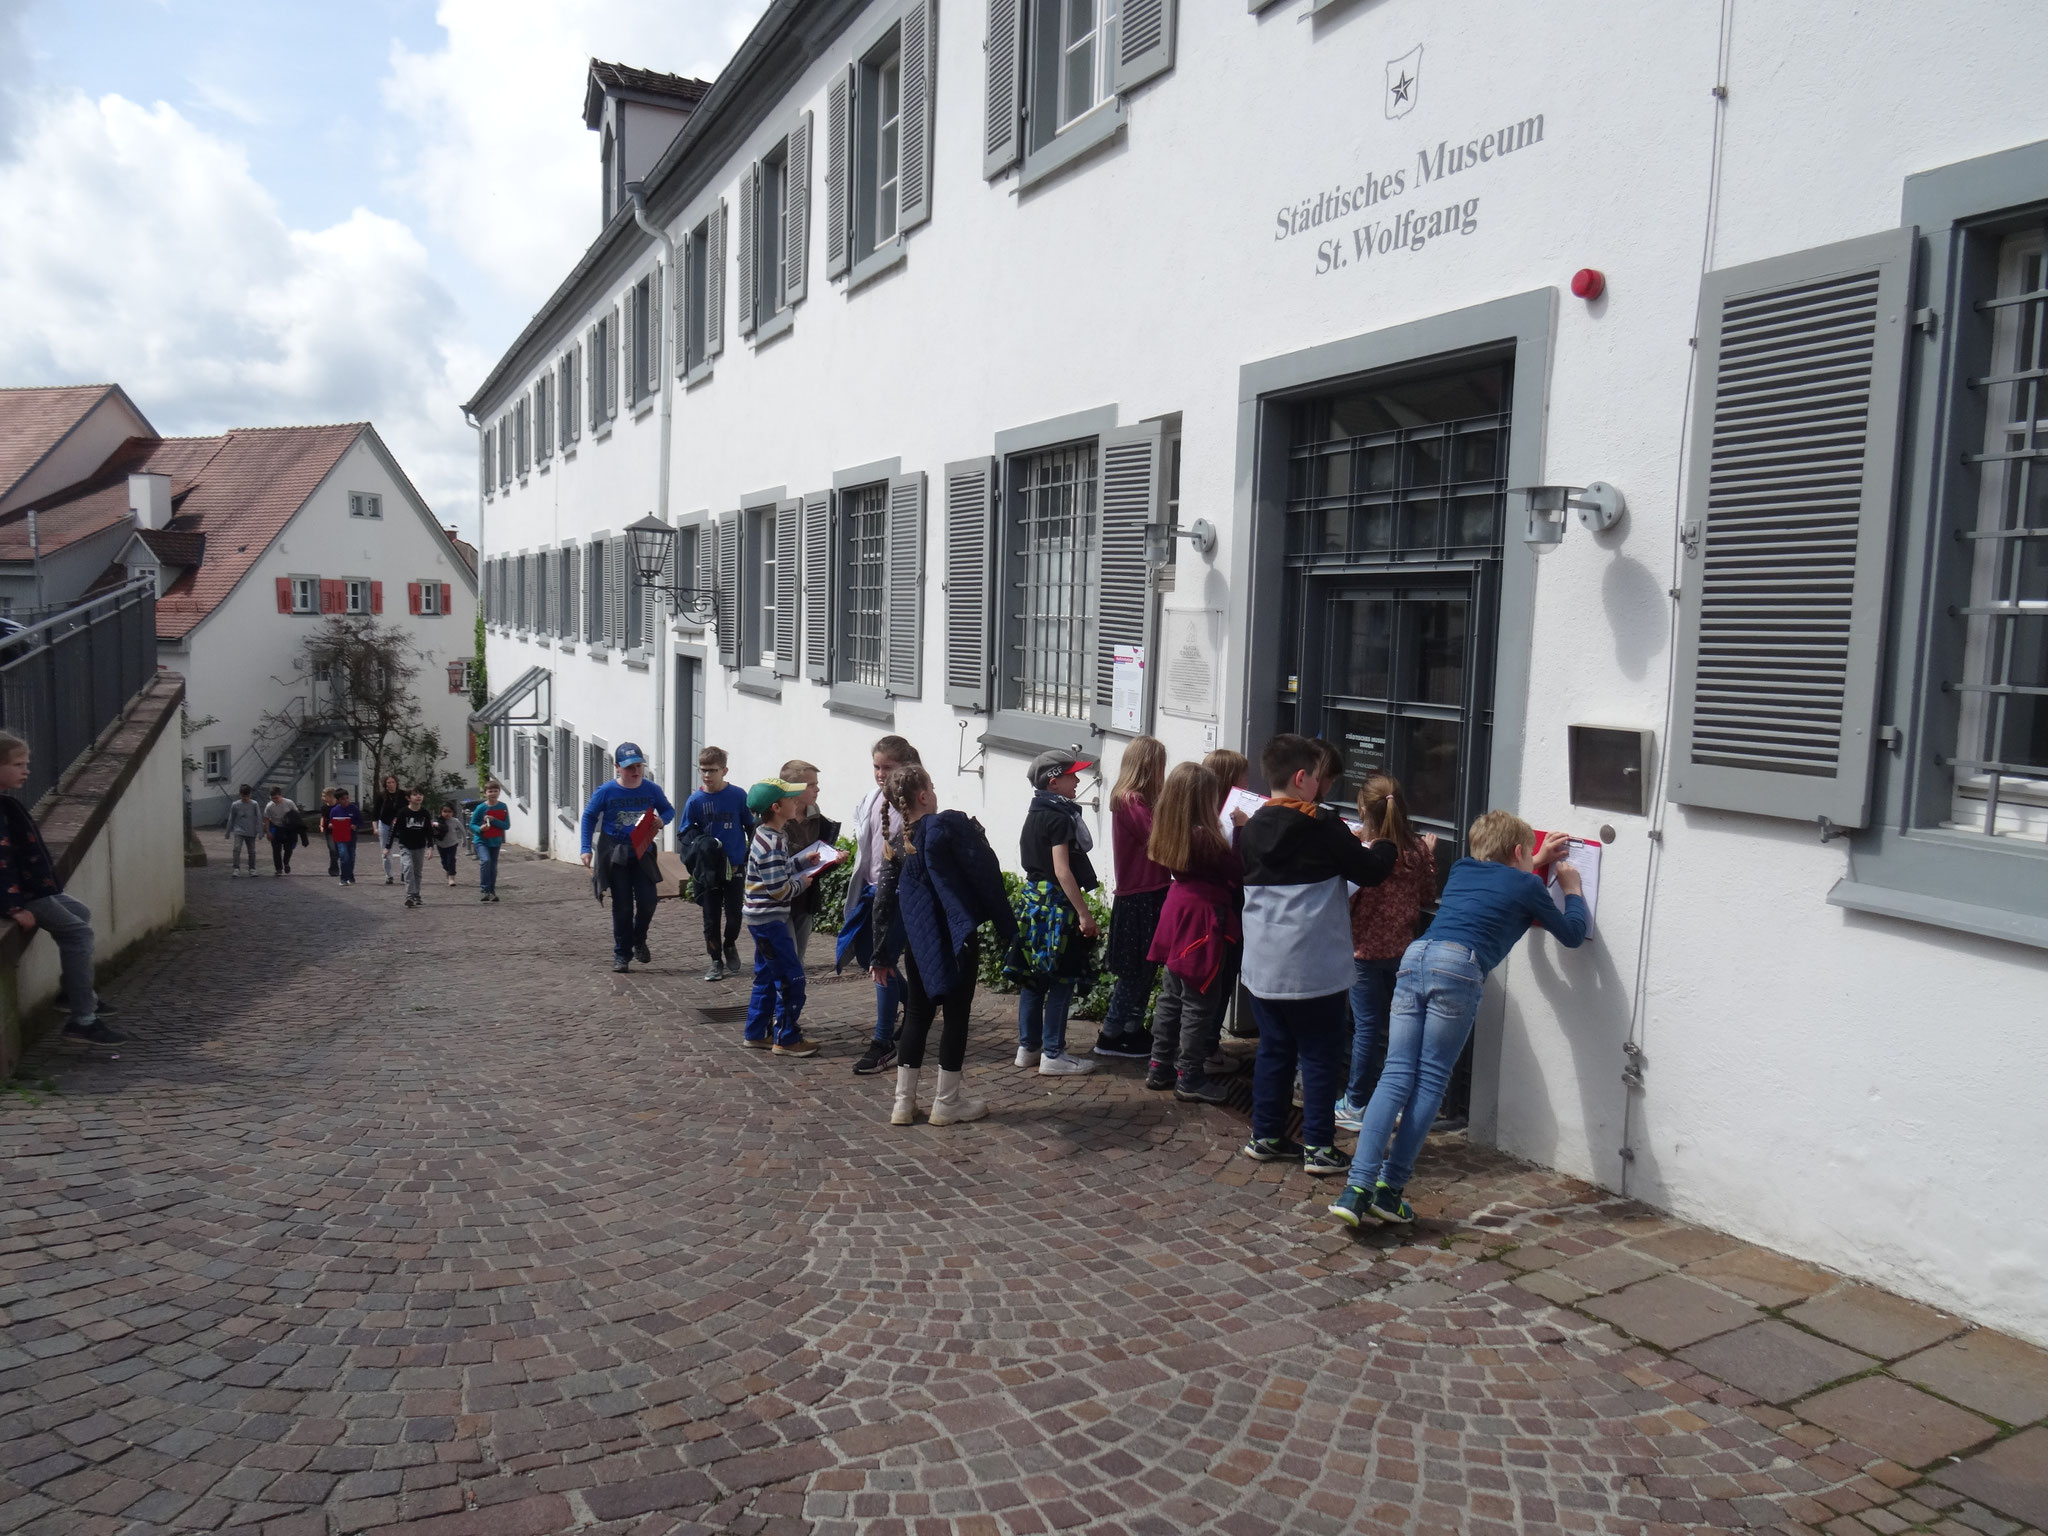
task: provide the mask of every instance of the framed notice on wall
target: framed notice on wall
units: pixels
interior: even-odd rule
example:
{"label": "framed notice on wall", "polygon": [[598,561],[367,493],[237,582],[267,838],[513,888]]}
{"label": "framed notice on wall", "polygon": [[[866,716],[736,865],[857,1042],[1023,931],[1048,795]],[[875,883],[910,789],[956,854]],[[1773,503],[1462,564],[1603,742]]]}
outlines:
{"label": "framed notice on wall", "polygon": [[1143,646],[1118,644],[1112,650],[1112,696],[1110,729],[1122,733],[1138,734],[1143,728],[1145,652]]}
{"label": "framed notice on wall", "polygon": [[1157,708],[1164,714],[1199,720],[1216,720],[1223,612],[1219,609],[1169,610],[1161,614],[1161,677]]}

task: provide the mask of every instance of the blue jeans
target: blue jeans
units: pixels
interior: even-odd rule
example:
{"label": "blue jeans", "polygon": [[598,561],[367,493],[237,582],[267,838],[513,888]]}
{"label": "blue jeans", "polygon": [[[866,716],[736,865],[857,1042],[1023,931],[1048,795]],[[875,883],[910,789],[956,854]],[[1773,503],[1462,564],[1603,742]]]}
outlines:
{"label": "blue jeans", "polygon": [[656,905],[658,893],[654,882],[642,873],[639,862],[631,857],[614,858],[608,870],[608,892],[612,910],[615,961],[630,961],[635,946],[645,944]]}
{"label": "blue jeans", "polygon": [[1385,1062],[1387,1045],[1387,1021],[1398,974],[1399,960],[1354,960],[1354,980],[1349,995],[1353,1029],[1346,1099],[1351,1106],[1362,1110],[1369,1101]]}
{"label": "blue jeans", "polygon": [[1350,1026],[1347,993],[1339,992],[1306,999],[1267,999],[1252,995],[1252,1007],[1259,1039],[1254,1071],[1253,1136],[1258,1139],[1283,1138],[1297,1064],[1303,1089],[1302,1140],[1308,1146],[1331,1146],[1335,1139],[1335,1098],[1343,1083],[1345,1048]]}
{"label": "blue jeans", "polygon": [[502,842],[486,842],[479,840],[476,844],[480,893],[494,894]]}
{"label": "blue jeans", "polygon": [[1018,1036],[1020,1047],[1047,1055],[1065,1055],[1067,1018],[1074,988],[1073,979],[1058,982],[1042,992],[1029,988],[1020,988],[1018,1011]]}
{"label": "blue jeans", "polygon": [[62,983],[73,1026],[84,1027],[94,1023],[98,1012],[94,981],[94,935],[90,924],[91,912],[81,901],[61,892],[24,903],[40,929],[48,933],[59,951]]}
{"label": "blue jeans", "polygon": [[801,1041],[800,1017],[806,1000],[805,972],[795,950],[793,934],[786,922],[771,922],[747,927],[756,944],[754,980],[744,1034],[749,1041],[764,1041],[772,1034],[776,1044],[791,1045]]}
{"label": "blue jeans", "polygon": [[355,877],[355,868],[356,846],[353,841],[339,841],[334,844],[340,881],[353,884]]}
{"label": "blue jeans", "polygon": [[899,968],[893,971],[888,983],[876,986],[876,1021],[872,1038],[877,1044],[888,1044],[895,1040],[899,1013],[904,999],[903,971]]}
{"label": "blue jeans", "polygon": [[1424,940],[1413,943],[1402,959],[1390,1012],[1386,1064],[1364,1114],[1349,1182],[1369,1189],[1382,1182],[1397,1190],[1404,1189],[1439,1108],[1451,1074],[1472,1031],[1485,977],[1470,949],[1460,943]]}

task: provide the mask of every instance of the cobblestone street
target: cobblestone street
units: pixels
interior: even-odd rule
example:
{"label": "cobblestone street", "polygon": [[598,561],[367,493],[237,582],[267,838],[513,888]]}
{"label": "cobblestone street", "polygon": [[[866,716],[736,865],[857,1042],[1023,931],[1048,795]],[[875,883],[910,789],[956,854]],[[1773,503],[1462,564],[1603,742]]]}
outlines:
{"label": "cobblestone street", "polygon": [[1416,1177],[1424,1225],[1411,1236],[1342,1234],[1322,1212],[1339,1185],[1236,1158],[1243,1120],[1144,1091],[1140,1061],[1061,1081],[1014,1070],[1007,998],[985,1000],[969,1055],[970,1086],[993,1101],[985,1123],[944,1129],[887,1125],[889,1082],[851,1076],[873,1006],[866,982],[815,977],[807,1022],[824,1053],[798,1062],[740,1048],[741,983],[703,984],[696,910],[663,903],[651,969],[608,973],[608,922],[574,870],[508,858],[500,906],[476,903],[473,864],[408,913],[366,854],[361,886],[338,889],[310,848],[290,879],[231,882],[222,864],[190,872],[190,920],[109,985],[132,1041],[114,1063],[39,1049],[0,1116],[0,1528],[47,1533],[250,1526],[269,1536],[333,1536],[406,1524],[431,1536],[532,1536],[559,1530],[973,1533],[1801,1530],[2010,1534],[2048,1521],[2048,1358],[2022,1344],[1442,1137]]}

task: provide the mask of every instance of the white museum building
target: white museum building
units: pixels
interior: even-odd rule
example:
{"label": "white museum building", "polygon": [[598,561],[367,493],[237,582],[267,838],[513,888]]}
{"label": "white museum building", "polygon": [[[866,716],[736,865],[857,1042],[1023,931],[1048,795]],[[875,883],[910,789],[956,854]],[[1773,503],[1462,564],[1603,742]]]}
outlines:
{"label": "white museum building", "polygon": [[[1470,1135],[1512,1154],[2042,1341],[2048,1332],[2048,555],[2047,25],[2003,0],[1863,6],[1847,28],[1835,6],[1297,0],[800,0],[774,5],[711,84],[593,62],[584,112],[603,166],[602,230],[477,390],[490,705],[516,842],[573,860],[576,815],[620,740],[638,740],[679,796],[703,743],[724,745],[743,784],[797,755],[821,764],[827,813],[850,813],[879,732],[916,742],[946,804],[973,812],[1012,861],[1031,754],[1076,743],[1111,776],[1132,734],[1156,733],[1176,760],[1298,729],[1338,744],[1350,775],[1393,771],[1422,823],[1450,844],[1490,805],[1602,842],[1595,943],[1570,953],[1535,934],[1494,975],[1469,1062]],[[668,560],[644,586],[627,529],[648,519]]]}

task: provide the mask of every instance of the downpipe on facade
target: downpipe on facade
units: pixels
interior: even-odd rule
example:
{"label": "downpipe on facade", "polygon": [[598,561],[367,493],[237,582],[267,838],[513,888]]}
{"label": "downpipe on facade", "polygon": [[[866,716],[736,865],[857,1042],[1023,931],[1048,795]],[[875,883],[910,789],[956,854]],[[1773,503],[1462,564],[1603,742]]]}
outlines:
{"label": "downpipe on facade", "polygon": [[[658,338],[656,349],[661,382],[660,418],[655,516],[664,524],[669,524],[669,496],[674,378],[670,353],[669,313],[675,309],[680,294],[675,242],[664,228],[652,222],[647,212],[642,181],[627,182],[625,192],[639,228],[662,243],[666,266],[662,300],[657,310]],[[661,593],[655,602],[654,687],[654,737],[652,757],[657,784],[666,780],[668,742],[666,716],[669,633],[669,598]],[[672,794],[679,786],[672,782],[665,784]]]}

